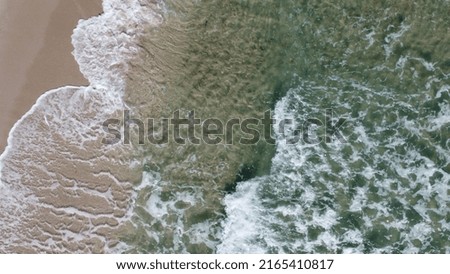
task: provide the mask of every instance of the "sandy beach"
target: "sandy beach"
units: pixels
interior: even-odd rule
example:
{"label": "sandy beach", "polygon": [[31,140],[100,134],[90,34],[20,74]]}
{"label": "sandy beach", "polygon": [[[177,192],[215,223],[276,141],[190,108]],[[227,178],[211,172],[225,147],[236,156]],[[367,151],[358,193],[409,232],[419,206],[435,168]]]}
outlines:
{"label": "sandy beach", "polygon": [[101,0],[42,0],[38,1],[20,0],[0,0],[0,128],[0,154],[4,150],[7,140],[8,133],[17,120],[27,112],[39,96],[48,90],[67,85],[79,86],[88,84],[79,71],[78,66],[72,55],[71,34],[79,19],[85,19],[98,14],[102,12]]}

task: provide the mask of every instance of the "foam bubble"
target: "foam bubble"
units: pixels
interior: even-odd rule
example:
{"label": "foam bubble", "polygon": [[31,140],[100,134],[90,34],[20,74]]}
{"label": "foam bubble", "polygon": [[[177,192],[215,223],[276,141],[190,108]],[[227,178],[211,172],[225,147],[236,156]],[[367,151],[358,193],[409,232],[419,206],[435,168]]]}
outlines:
{"label": "foam bubble", "polygon": [[260,211],[263,207],[258,200],[258,189],[260,185],[260,179],[255,179],[243,183],[238,186],[236,193],[229,195],[223,200],[226,207],[227,218],[223,225],[222,239],[221,244],[218,245],[217,250],[218,253],[227,253],[231,254],[238,253],[263,253],[267,251],[264,248],[254,243],[261,233],[261,229],[265,226],[263,224],[263,219]]}
{"label": "foam bubble", "polygon": [[118,233],[125,228],[131,217],[132,208],[127,197],[133,196],[131,183],[135,180],[138,166],[129,148],[119,144],[108,146],[101,144],[105,134],[102,128],[102,122],[109,118],[114,118],[123,106],[124,78],[128,68],[127,64],[137,53],[139,36],[145,28],[159,24],[158,4],[151,5],[146,1],[131,0],[127,1],[104,0],[104,13],[96,17],[80,21],[72,37],[75,57],[83,74],[91,82],[89,87],[65,87],[49,91],[42,95],[31,109],[15,124],[8,137],[8,145],[0,159],[2,186],[0,221],[0,234],[9,241],[0,244],[0,250],[7,252],[118,252],[126,246],[118,241]]}

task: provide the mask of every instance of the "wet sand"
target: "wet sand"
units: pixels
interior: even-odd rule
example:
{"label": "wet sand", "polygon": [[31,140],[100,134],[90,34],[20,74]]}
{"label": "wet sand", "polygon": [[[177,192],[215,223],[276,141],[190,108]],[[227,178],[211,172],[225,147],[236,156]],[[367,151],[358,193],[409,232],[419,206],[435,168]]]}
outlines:
{"label": "wet sand", "polygon": [[[36,76],[36,82],[51,82],[52,86],[66,86],[40,96],[37,103],[15,125],[14,130],[10,131],[9,145],[0,158],[0,234],[0,253],[110,253],[121,252],[127,247],[120,239],[125,233],[133,235],[132,212],[136,196],[132,188],[142,182],[142,159],[136,157],[132,145],[107,145],[103,142],[107,134],[100,125],[105,120],[119,117],[122,105],[110,93],[118,95],[121,88],[116,85],[88,87],[69,87],[65,85],[76,85],[77,78],[59,78],[76,71],[77,65],[65,67],[64,59],[57,56],[72,51],[71,45],[61,48],[61,54],[55,49],[44,47],[46,41],[51,42],[63,35],[41,32],[35,37],[45,37],[35,51],[34,59],[28,66],[29,71],[41,72],[42,67],[37,65],[37,60],[47,60],[51,66],[42,76],[42,81]],[[113,38],[121,36],[124,42],[131,42],[138,37],[123,35],[123,31],[135,15],[131,9],[123,19],[122,6],[128,3],[113,1],[105,15],[91,18],[75,32],[76,50],[86,67],[91,60],[105,71],[91,71],[88,79],[99,79],[103,76],[108,80],[123,74],[123,67],[114,67],[118,59],[127,60],[132,51],[124,51],[125,45]],[[76,9],[77,5],[69,6],[62,0],[48,17],[57,18],[69,17],[63,13]],[[149,19],[133,21],[136,27],[154,18],[150,14]],[[29,80],[30,87],[35,87],[27,74],[23,84],[25,91]],[[64,25],[51,19],[46,23],[57,28]],[[117,59],[104,58],[105,49]],[[67,24],[68,42],[73,27]],[[55,65],[57,70],[50,71]],[[86,81],[80,76],[80,82]],[[52,88],[46,88],[39,89],[43,91]]]}
{"label": "wet sand", "polygon": [[83,77],[72,55],[71,35],[79,19],[85,19],[98,14],[102,11],[101,0],[42,0],[38,1],[20,0],[0,0],[0,114],[0,154],[5,149],[8,133],[17,120],[29,110],[39,96],[48,90],[67,85],[79,86],[88,84],[87,80]]}

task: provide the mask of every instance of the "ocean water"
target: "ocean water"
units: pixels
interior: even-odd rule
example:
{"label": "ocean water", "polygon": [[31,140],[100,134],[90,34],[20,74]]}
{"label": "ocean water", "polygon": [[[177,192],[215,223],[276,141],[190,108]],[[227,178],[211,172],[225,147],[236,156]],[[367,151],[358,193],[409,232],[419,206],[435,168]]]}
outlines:
{"label": "ocean water", "polygon": [[[91,83],[89,87],[68,87],[47,92],[11,131],[7,149],[1,157],[0,234],[0,252],[236,253],[450,253],[450,109],[449,102],[450,80],[450,22],[447,18],[450,2],[445,0],[429,1],[273,1],[246,0],[218,1],[186,1],[104,0],[104,14],[79,23],[72,38],[80,70]],[[122,119],[125,110],[138,120],[170,118],[177,109],[186,117],[191,110],[200,118],[234,119],[262,118],[268,110],[273,114],[272,143],[263,140],[248,146],[237,141],[246,134],[236,131],[232,144],[177,144],[174,140],[158,145],[138,142],[138,134],[132,133],[131,143],[104,144],[100,141],[107,136],[102,123],[109,118]],[[126,122],[116,128],[122,133]],[[261,133],[267,129],[257,125]]]}

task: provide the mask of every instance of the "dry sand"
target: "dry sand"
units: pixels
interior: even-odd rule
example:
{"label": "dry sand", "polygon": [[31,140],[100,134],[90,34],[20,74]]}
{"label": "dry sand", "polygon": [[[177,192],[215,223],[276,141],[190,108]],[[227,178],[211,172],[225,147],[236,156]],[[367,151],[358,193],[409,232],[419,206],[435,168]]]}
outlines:
{"label": "dry sand", "polygon": [[16,121],[27,112],[41,94],[48,90],[67,85],[88,85],[87,80],[82,76],[72,55],[71,34],[79,19],[85,19],[98,14],[102,11],[101,0],[41,0],[37,1],[23,0],[0,0],[0,148],[0,154],[4,149],[9,131]]}

